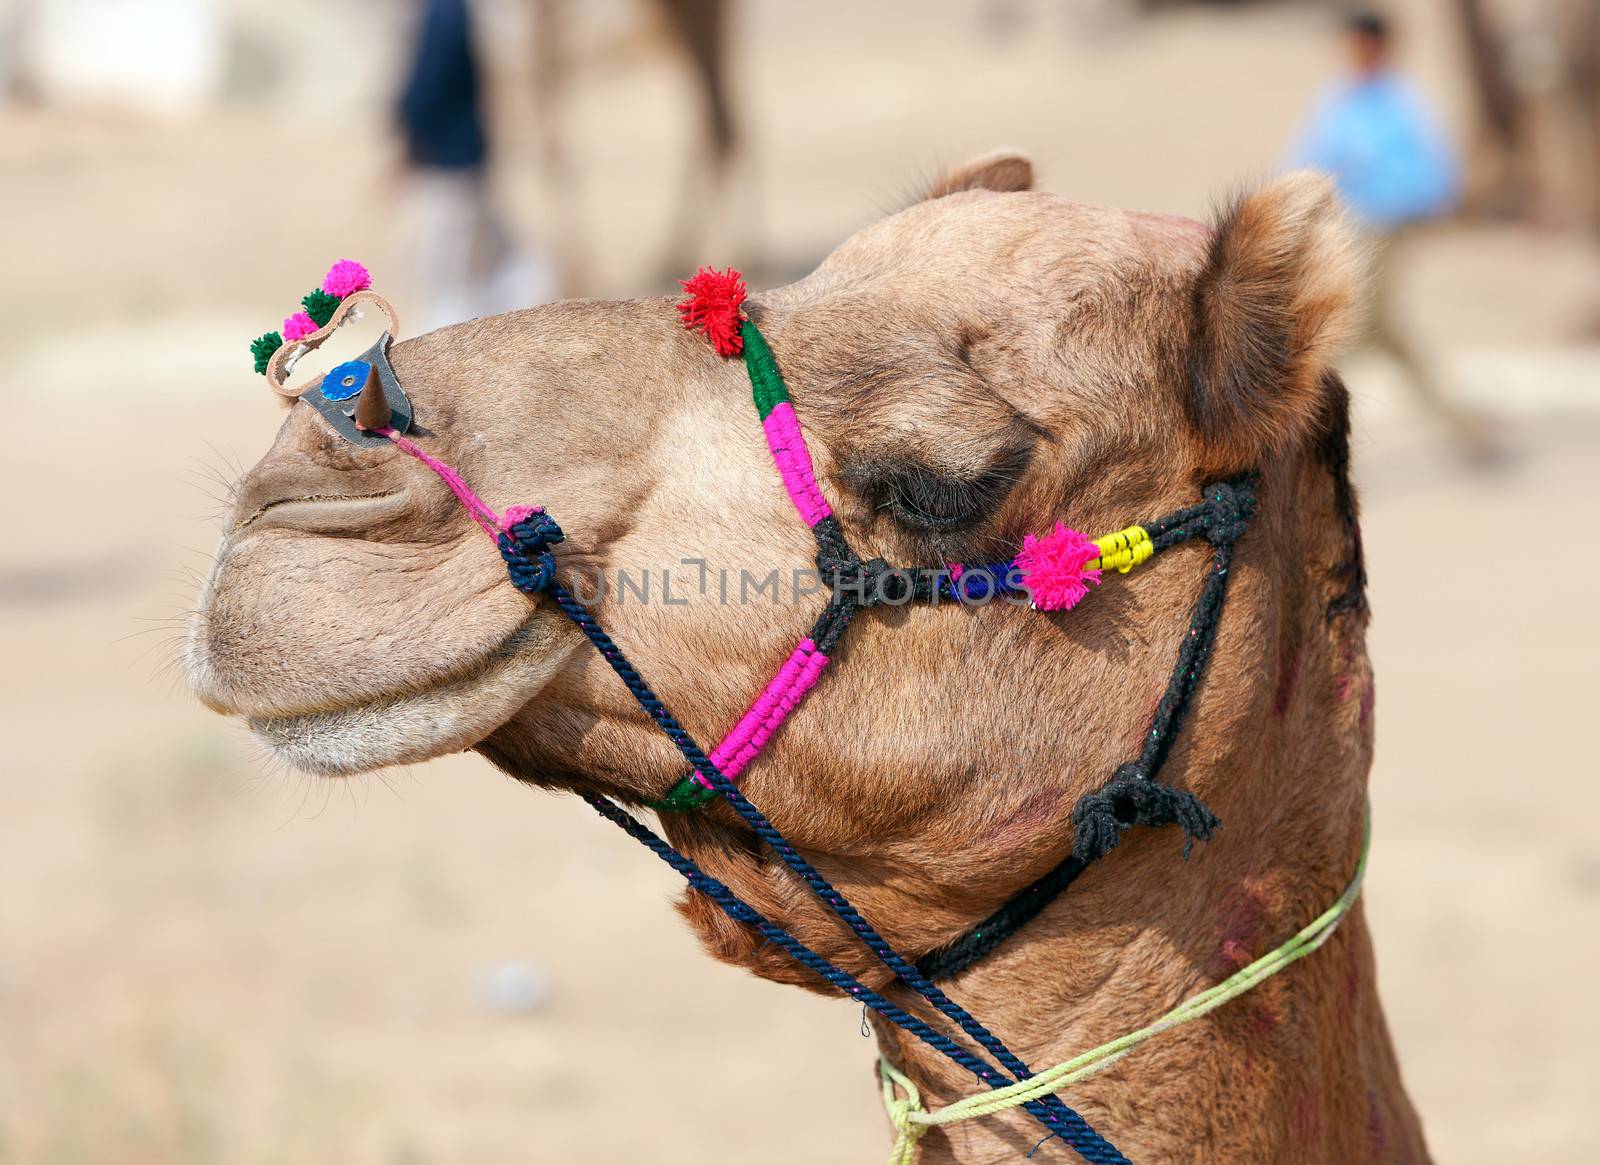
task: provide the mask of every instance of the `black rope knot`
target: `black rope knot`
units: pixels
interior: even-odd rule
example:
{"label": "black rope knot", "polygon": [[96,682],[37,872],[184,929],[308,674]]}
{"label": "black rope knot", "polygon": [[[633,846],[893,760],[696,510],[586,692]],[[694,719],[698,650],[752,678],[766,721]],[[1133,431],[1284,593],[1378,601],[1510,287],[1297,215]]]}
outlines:
{"label": "black rope knot", "polygon": [[836,601],[847,603],[855,610],[885,603],[897,605],[917,597],[916,572],[892,567],[881,557],[863,560],[850,548],[835,518],[831,516],[817,523],[813,530],[818,546],[816,565],[821,581],[833,591]]}
{"label": "black rope knot", "polygon": [[1229,482],[1217,482],[1207,486],[1204,491],[1208,512],[1205,524],[1206,536],[1213,544],[1230,543],[1241,537],[1254,511],[1254,493],[1245,479]]}
{"label": "black rope knot", "polygon": [[862,562],[849,545],[835,517],[830,515],[817,523],[812,529],[817,545],[815,564],[820,580],[836,592],[841,589],[841,583],[859,579],[862,568]]}
{"label": "black rope knot", "polygon": [[1195,840],[1209,840],[1221,822],[1194,794],[1150,780],[1135,761],[1118,767],[1111,782],[1098,791],[1085,795],[1074,808],[1072,818],[1075,829],[1074,857],[1084,865],[1101,858],[1118,844],[1123,833],[1135,825],[1154,827],[1177,823],[1186,835],[1184,857],[1188,856]]}
{"label": "black rope knot", "polygon": [[554,582],[556,563],[549,547],[564,540],[564,533],[554,519],[545,513],[535,511],[500,534],[496,541],[513,585],[525,594],[538,594],[546,590]]}
{"label": "black rope knot", "polygon": [[913,573],[907,570],[891,567],[885,559],[876,557],[865,561],[858,560],[850,571],[834,581],[832,585],[836,591],[848,591],[860,607],[869,607],[881,604],[898,605],[914,598],[916,587]]}

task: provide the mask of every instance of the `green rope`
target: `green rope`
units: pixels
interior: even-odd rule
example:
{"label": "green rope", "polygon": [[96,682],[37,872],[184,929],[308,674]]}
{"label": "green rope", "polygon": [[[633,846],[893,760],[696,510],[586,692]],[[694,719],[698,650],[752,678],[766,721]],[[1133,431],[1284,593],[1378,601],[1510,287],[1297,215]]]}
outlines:
{"label": "green rope", "polygon": [[924,1110],[915,1084],[886,1059],[879,1058],[879,1070],[886,1109],[898,1135],[888,1165],[910,1165],[915,1160],[918,1141],[929,1128],[977,1118],[1018,1106],[1093,1075],[1154,1036],[1201,1017],[1244,994],[1321,946],[1353,907],[1359,895],[1367,864],[1371,833],[1369,809],[1360,855],[1350,883],[1331,907],[1279,947],[1209,989],[1185,1001],[1149,1025],[1093,1049],[1016,1084],[954,1102],[931,1113]]}

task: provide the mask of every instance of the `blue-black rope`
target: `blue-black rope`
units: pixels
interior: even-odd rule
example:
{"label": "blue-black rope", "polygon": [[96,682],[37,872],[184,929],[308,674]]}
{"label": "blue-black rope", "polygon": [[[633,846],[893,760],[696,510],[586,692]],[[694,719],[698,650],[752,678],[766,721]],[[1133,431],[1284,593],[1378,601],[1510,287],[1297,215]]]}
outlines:
{"label": "blue-black rope", "polygon": [[[794,869],[832,912],[848,924],[891,970],[907,969],[904,981],[1003,1062],[1020,1080],[1032,1076],[1025,1064],[979,1022],[927,980],[893,950],[837,889],[799,855],[781,834],[708,759],[593,617],[561,585],[551,582],[546,591],[591,642],[623,680],[635,698],[695,769],[707,778],[784,861]],[[1063,1139],[1093,1165],[1129,1165],[1126,1159],[1079,1115],[1053,1094],[1025,1106],[1051,1133]],[[1002,1087],[1011,1080],[968,1053],[956,1061],[992,1088]],[[823,960],[832,973],[824,976],[837,985],[849,975]],[[941,1042],[929,1044],[949,1056],[946,1046],[960,1048],[941,1035]],[[882,1011],[885,1017],[928,1042],[921,1033]],[[787,942],[779,944],[793,955]]]}
{"label": "blue-black rope", "polygon": [[[600,625],[567,590],[554,580],[555,563],[548,546],[563,539],[559,526],[546,514],[536,513],[501,536],[498,543],[514,585],[526,593],[547,593],[617,673],[640,705],[692,766],[702,775],[836,916],[846,923],[887,967],[990,1052],[1021,1080],[1031,1075],[1026,1065],[981,1023],[953,1001],[894,950],[841,893],[806,860],[750,801],[715,767]],[[1094,1165],[1125,1165],[1126,1159],[1056,1096],[1029,1104],[1028,1110]],[[978,1077],[996,1088],[1007,1082],[985,1068]]]}
{"label": "blue-black rope", "polygon": [[1165,785],[1158,778],[1209,658],[1226,597],[1234,546],[1254,512],[1253,477],[1207,485],[1203,501],[1148,524],[1147,530],[1157,551],[1200,536],[1212,544],[1212,564],[1194,607],[1170,677],[1136,759],[1118,766],[1108,784],[1083,796],[1073,808],[1074,848],[1052,869],[1006,901],[976,926],[919,960],[918,967],[929,979],[948,979],[975,963],[1038,915],[1090,865],[1110,852],[1131,827],[1178,824],[1186,836],[1185,855],[1192,841],[1209,839],[1221,823],[1194,793]]}
{"label": "blue-black rope", "polygon": [[[697,864],[616,804],[603,797],[591,795],[584,798],[598,812],[647,847],[682,876],[691,887],[707,897],[735,921],[750,926],[800,964],[848,996],[865,1005],[951,1059],[995,1090],[1010,1083],[1008,1078],[915,1015],[910,1014],[824,958],[741,900],[724,884],[701,871]],[[1051,1135],[1067,1139],[1088,1161],[1127,1164],[1126,1159],[1104,1141],[1105,1153],[1079,1147],[1054,1125],[1060,1118],[1038,1100],[1023,1106],[1051,1129]]]}

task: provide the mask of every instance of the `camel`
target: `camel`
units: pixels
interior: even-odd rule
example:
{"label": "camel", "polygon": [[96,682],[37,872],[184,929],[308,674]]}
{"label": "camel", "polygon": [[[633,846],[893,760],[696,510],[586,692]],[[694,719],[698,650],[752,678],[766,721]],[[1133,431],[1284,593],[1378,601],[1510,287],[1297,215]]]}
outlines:
{"label": "camel", "polygon": [[[986,561],[1059,518],[1098,532],[1190,504],[1206,481],[1258,470],[1256,516],[1239,544],[1214,654],[1162,779],[1203,797],[1224,827],[1189,855],[1175,829],[1134,829],[1034,921],[944,986],[1038,1069],[1136,1028],[1285,940],[1341,893],[1361,848],[1374,711],[1360,538],[1348,467],[1347,392],[1330,363],[1356,316],[1361,269],[1352,234],[1325,179],[1293,173],[1232,201],[1211,227],[1180,217],[1086,206],[1035,189],[1026,157],[999,153],[944,176],[923,200],[861,230],[798,283],[753,295],[747,307],[777,355],[827,493],[854,545],[895,562]],[[185,651],[193,691],[297,768],[334,777],[472,748],[525,783],[642,804],[659,797],[684,775],[683,761],[559,612],[507,585],[503,563],[435,476],[391,447],[357,448],[296,403],[267,455],[243,477]],[[1071,806],[1104,783],[1148,725],[1209,559],[1197,542],[1107,581],[1070,613],[1042,613],[1011,605],[874,608],[859,617],[824,679],[741,779],[743,790],[902,952],[915,959],[948,943],[1072,850]],[[684,328],[670,299],[558,302],[397,342],[390,358],[416,409],[412,438],[460,469],[485,499],[543,504],[568,533],[556,556],[563,578],[656,574],[656,602],[612,589],[592,608],[693,734],[709,743],[736,721],[816,613],[814,593],[721,597],[715,578],[804,567],[816,551],[779,485],[756,422],[744,370]],[[1424,1162],[1429,1158],[1377,1000],[1371,936],[1359,904],[1322,949],[1227,1007],[1144,1046],[1062,1097],[1135,1161]],[[662,818],[669,839],[771,920],[915,1014],[929,1015],[721,804]],[[692,893],[678,907],[711,955],[782,983],[823,986],[750,931]],[[927,1134],[924,1162],[1014,1161],[1040,1139],[1037,1125],[1015,1110]],[[971,1094],[974,1081],[881,1022],[877,1044],[934,1107]],[[663,569],[680,571],[670,602],[658,592]]]}
{"label": "camel", "polygon": [[[691,264],[694,248],[713,233],[745,256],[746,266],[760,262],[756,224],[753,174],[740,172],[742,156],[739,122],[728,79],[728,6],[721,0],[657,0],[654,14],[681,50],[691,83],[698,94],[693,157],[685,172],[664,249],[664,280]],[[581,200],[564,124],[563,108],[575,66],[570,30],[574,8],[567,0],[542,0],[533,6],[532,82],[537,150],[544,177],[549,213],[555,221],[552,239],[568,294],[581,294],[587,263],[577,208]]]}

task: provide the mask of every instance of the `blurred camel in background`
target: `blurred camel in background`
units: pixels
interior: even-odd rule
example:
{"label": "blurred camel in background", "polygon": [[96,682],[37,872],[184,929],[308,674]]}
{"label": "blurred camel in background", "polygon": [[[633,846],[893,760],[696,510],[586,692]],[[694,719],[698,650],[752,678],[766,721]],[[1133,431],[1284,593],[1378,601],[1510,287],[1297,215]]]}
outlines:
{"label": "blurred camel in background", "polygon": [[[725,0],[655,0],[652,5],[683,52],[698,98],[697,148],[688,165],[666,239],[654,267],[655,278],[663,283],[689,272],[710,254],[753,271],[762,267],[753,220],[753,188],[748,175],[737,175],[741,138],[727,79],[728,5]],[[533,24],[534,100],[539,159],[550,190],[551,236],[567,295],[581,293],[586,268],[577,179],[563,132],[563,96],[572,73],[569,0],[537,0]],[[742,176],[740,191],[733,188]]]}
{"label": "blurred camel in background", "polygon": [[1578,218],[1600,237],[1600,0],[1548,0],[1511,9],[1477,0],[1456,0],[1478,123],[1475,147],[1475,204],[1480,210],[1522,218]]}
{"label": "blurred camel in background", "polygon": [[[1550,225],[1585,224],[1592,238],[1600,242],[1600,0],[1546,0],[1510,8],[1475,0],[1456,0],[1467,56],[1478,125],[1469,159],[1469,211]],[[1600,305],[1590,309],[1587,331],[1600,335]]]}

